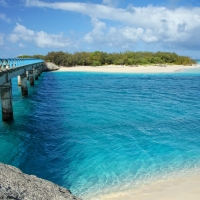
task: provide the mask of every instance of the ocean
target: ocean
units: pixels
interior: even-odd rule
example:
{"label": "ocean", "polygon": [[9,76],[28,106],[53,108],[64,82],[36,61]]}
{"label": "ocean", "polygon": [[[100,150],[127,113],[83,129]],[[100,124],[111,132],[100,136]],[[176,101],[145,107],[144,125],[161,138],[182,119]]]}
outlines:
{"label": "ocean", "polygon": [[29,97],[22,97],[15,77],[12,81],[13,93],[14,122],[8,123],[0,122],[0,162],[18,167],[25,173],[31,174],[51,181],[69,189],[74,194],[86,200],[92,199],[101,194],[105,194],[117,191],[124,191],[152,181],[170,176],[179,176],[190,171],[199,171],[200,167],[200,71],[188,70],[187,71],[168,74],[133,74],[62,72],[43,73],[39,78],[34,87],[29,87]]}

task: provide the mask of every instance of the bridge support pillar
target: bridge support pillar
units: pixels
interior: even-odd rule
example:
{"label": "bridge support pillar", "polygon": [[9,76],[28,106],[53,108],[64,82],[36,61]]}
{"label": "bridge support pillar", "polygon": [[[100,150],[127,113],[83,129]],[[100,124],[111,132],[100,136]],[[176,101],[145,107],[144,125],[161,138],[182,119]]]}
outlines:
{"label": "bridge support pillar", "polygon": [[38,76],[40,76],[41,72],[41,67],[38,67]]}
{"label": "bridge support pillar", "polygon": [[34,72],[35,80],[38,80],[38,69],[34,69]]}
{"label": "bridge support pillar", "polygon": [[26,71],[26,75],[28,81],[29,79],[29,71]]}
{"label": "bridge support pillar", "polygon": [[41,75],[42,71],[41,67],[39,67],[39,77]]}
{"label": "bridge support pillar", "polygon": [[33,70],[29,70],[29,81],[31,86],[35,85],[34,84],[34,77]]}
{"label": "bridge support pillar", "polygon": [[18,86],[21,86],[21,78],[22,77],[18,76]]}
{"label": "bridge support pillar", "polygon": [[42,73],[42,64],[40,67],[40,76]]}
{"label": "bridge support pillar", "polygon": [[26,73],[20,75],[21,79],[21,92],[22,96],[27,96],[28,95],[28,91],[27,80]]}
{"label": "bridge support pillar", "polygon": [[13,115],[12,98],[12,87],[11,80],[9,81],[8,82],[3,84],[0,88],[1,88],[1,96],[2,112],[2,120],[5,121],[9,121],[13,120]]}

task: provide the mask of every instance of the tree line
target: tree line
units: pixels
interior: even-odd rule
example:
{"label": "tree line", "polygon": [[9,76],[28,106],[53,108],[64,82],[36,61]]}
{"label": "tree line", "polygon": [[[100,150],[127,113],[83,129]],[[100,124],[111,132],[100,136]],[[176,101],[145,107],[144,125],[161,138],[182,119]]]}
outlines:
{"label": "tree line", "polygon": [[161,65],[166,64],[187,65],[191,65],[196,63],[195,60],[194,60],[187,56],[180,56],[175,53],[167,52],[133,52],[129,51],[117,53],[108,53],[99,51],[91,52],[80,52],[70,53],[61,51],[57,52],[51,51],[53,52],[49,52],[46,56],[42,55],[32,55],[34,56],[24,55],[18,57],[21,58],[39,58],[53,63],[60,66],[90,66],[115,65],[145,65],[156,64]]}

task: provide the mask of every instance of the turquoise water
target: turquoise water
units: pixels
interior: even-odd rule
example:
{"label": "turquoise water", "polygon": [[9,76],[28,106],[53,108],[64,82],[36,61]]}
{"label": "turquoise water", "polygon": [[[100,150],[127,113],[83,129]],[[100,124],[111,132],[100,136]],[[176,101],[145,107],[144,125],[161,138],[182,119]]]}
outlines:
{"label": "turquoise water", "polygon": [[71,190],[74,194],[87,200],[98,194],[124,190],[169,174],[173,172],[177,173],[193,169],[200,170],[200,73],[193,72],[168,74],[112,74],[90,73],[75,73],[58,72],[54,73],[43,73],[35,87],[29,88],[29,95],[26,99],[22,97],[16,79],[13,80],[13,103],[15,120],[11,123],[0,122],[0,161],[9,164],[19,167],[23,172],[50,180]]}

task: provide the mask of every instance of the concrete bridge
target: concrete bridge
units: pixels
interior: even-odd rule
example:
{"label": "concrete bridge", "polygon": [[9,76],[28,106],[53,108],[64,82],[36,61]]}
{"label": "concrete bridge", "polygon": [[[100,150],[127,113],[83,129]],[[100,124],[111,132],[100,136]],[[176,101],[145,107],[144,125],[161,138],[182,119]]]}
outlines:
{"label": "concrete bridge", "polygon": [[2,115],[2,120],[4,121],[8,121],[13,120],[13,116],[12,97],[12,86],[11,79],[17,76],[18,76],[18,85],[21,86],[21,92],[22,96],[27,96],[28,94],[28,87],[27,80],[29,80],[30,85],[33,86],[34,84],[34,80],[38,80],[38,75],[39,77],[42,72],[42,68],[44,61],[40,59],[34,59],[30,58],[30,59],[13,58],[1,59],[0,57],[0,91],[1,95]]}

